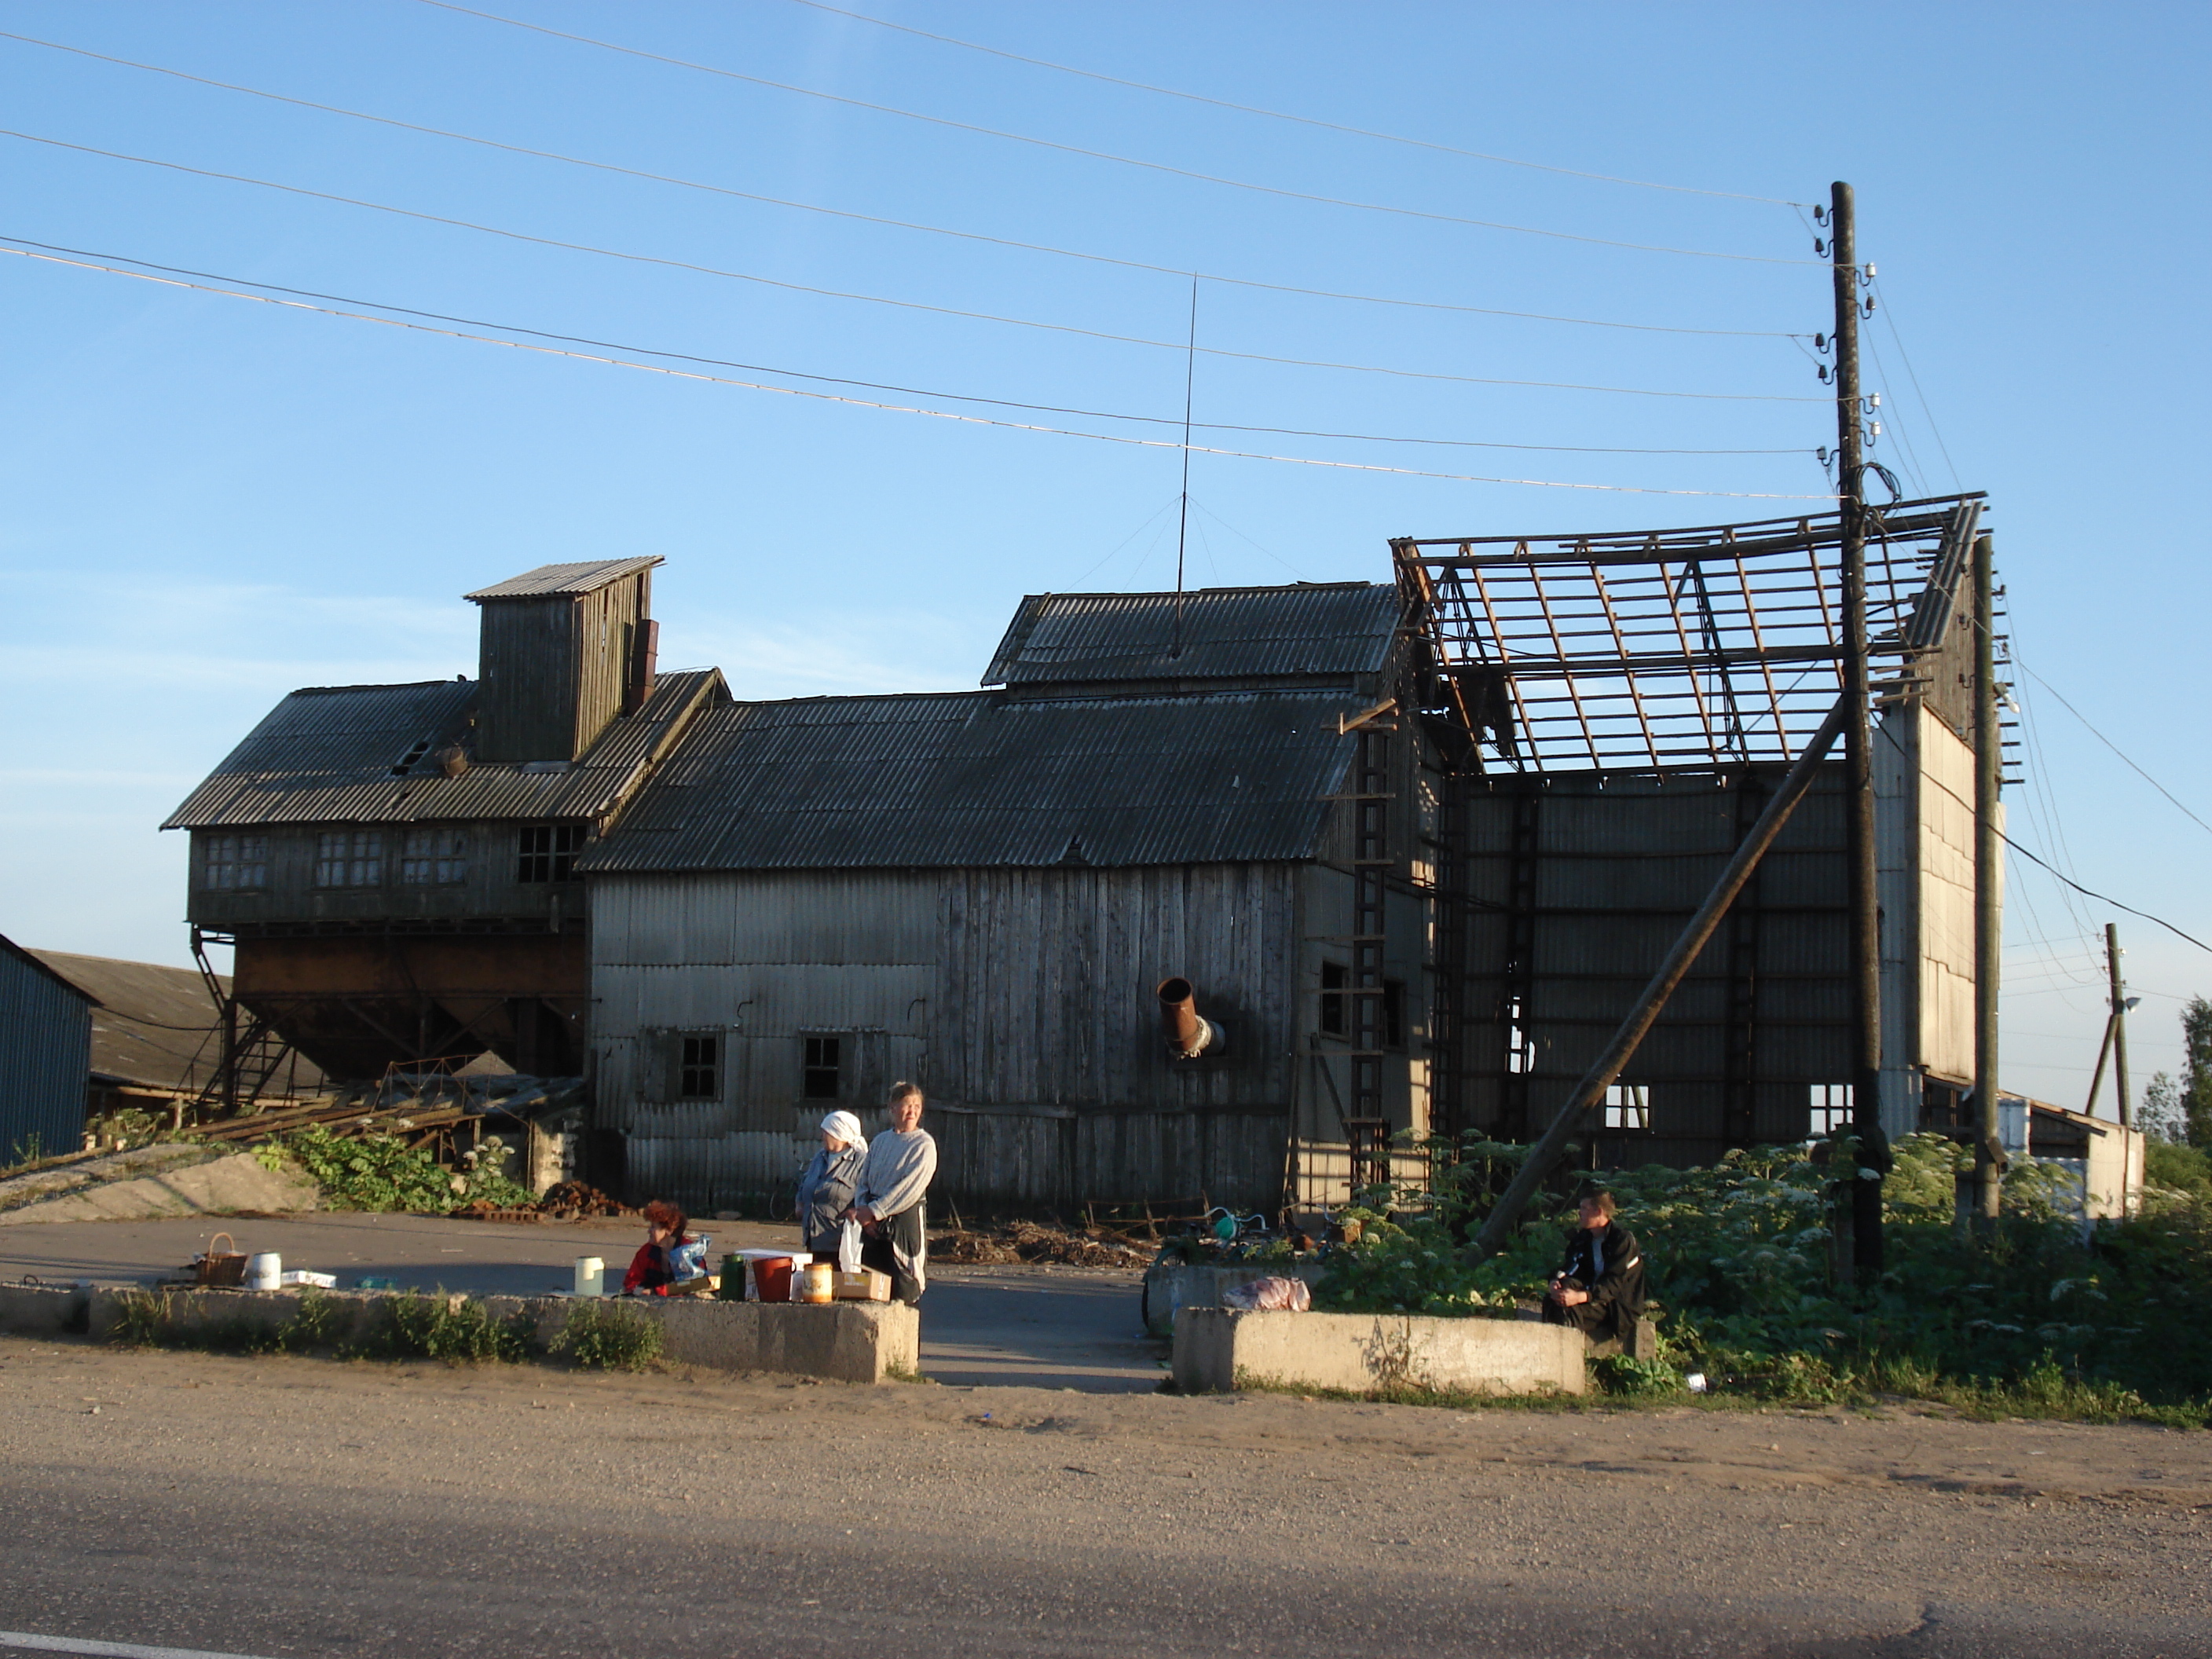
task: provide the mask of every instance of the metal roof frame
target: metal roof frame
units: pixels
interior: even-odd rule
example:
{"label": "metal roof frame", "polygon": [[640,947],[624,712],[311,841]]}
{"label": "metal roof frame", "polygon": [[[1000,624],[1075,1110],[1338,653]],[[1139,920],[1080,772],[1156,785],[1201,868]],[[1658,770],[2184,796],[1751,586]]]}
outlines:
{"label": "metal roof frame", "polygon": [[[1721,765],[1790,761],[1841,694],[1840,514],[1741,524],[1583,535],[1395,539],[1390,545],[1401,580],[1419,599],[1419,622],[1440,669],[1440,714],[1470,739],[1477,769],[1523,772],[1707,769]],[[1941,644],[1984,506],[1980,492],[1866,508],[1869,652],[1908,674],[1911,660]]]}

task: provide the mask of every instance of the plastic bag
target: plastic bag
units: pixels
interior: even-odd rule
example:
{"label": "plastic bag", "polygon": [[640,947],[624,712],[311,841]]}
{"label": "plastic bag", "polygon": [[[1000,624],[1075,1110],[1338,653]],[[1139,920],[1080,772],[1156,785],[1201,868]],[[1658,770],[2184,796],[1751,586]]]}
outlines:
{"label": "plastic bag", "polygon": [[1311,1308],[1310,1289],[1303,1279],[1268,1276],[1228,1289],[1222,1293],[1223,1306],[1239,1310],[1264,1310],[1306,1311]]}
{"label": "plastic bag", "polygon": [[701,1236],[669,1247],[666,1252],[666,1263],[672,1279],[678,1283],[703,1276],[707,1271],[704,1263],[711,1242],[710,1237]]}
{"label": "plastic bag", "polygon": [[847,1273],[856,1273],[861,1270],[862,1233],[860,1224],[857,1220],[848,1219],[841,1226],[837,1253],[839,1271]]}

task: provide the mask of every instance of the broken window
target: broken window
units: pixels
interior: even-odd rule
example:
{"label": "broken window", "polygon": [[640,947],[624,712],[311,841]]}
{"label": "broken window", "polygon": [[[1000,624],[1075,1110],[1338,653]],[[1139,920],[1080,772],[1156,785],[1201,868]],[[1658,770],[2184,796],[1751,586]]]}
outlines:
{"label": "broken window", "polygon": [[1321,992],[1319,1014],[1319,1029],[1322,1034],[1341,1037],[1348,1035],[1349,1026],[1348,999],[1346,989],[1349,981],[1349,971],[1343,963],[1324,961],[1321,966]]}
{"label": "broken window", "polygon": [[204,842],[204,885],[211,890],[264,890],[268,884],[268,837],[264,835],[222,835],[207,837]]}
{"label": "broken window", "polygon": [[1836,1083],[1818,1083],[1809,1085],[1808,1139],[1819,1137],[1848,1128],[1852,1114],[1853,1085]]}
{"label": "broken window", "polygon": [[1629,1131],[1645,1131],[1651,1127],[1648,1084],[1614,1083],[1607,1088],[1604,1109],[1604,1127],[1609,1129]]}
{"label": "broken window", "polygon": [[1382,987],[1382,1008],[1384,1046],[1396,1050],[1405,1047],[1405,987],[1401,981],[1386,980]]}
{"label": "broken window", "polygon": [[1506,1070],[1511,1074],[1525,1074],[1534,1071],[1534,1042],[1525,1023],[1522,1000],[1516,996],[1509,1000],[1507,1015]]}
{"label": "broken window", "polygon": [[402,879],[404,884],[451,884],[465,882],[467,873],[467,837],[465,830],[442,827],[408,830],[403,851]]}
{"label": "broken window", "polygon": [[382,836],[380,830],[326,832],[319,836],[314,884],[322,888],[356,888],[380,886],[383,878]]}
{"label": "broken window", "polygon": [[721,1041],[716,1035],[689,1035],[678,1039],[678,1097],[687,1099],[719,1099]]}
{"label": "broken window", "polygon": [[842,1040],[836,1036],[811,1036],[803,1038],[802,1070],[802,1097],[810,1100],[835,1100],[843,1095],[842,1075]]}
{"label": "broken window", "polygon": [[520,830],[517,881],[526,884],[569,881],[574,879],[574,860],[583,844],[586,831],[581,825],[532,825]]}
{"label": "broken window", "polygon": [[424,736],[415,742],[390,769],[392,775],[405,775],[428,750],[434,740],[434,736]]}

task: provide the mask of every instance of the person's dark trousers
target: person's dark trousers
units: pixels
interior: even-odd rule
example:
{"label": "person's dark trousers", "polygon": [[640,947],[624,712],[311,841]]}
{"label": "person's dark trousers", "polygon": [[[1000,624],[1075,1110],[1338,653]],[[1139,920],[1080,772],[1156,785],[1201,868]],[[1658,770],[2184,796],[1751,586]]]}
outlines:
{"label": "person's dark trousers", "polygon": [[1547,1296],[1541,1304],[1541,1319],[1545,1323],[1577,1328],[1593,1340],[1603,1340],[1618,1334],[1617,1309],[1610,1306],[1599,1307],[1587,1302],[1566,1308]]}
{"label": "person's dark trousers", "polygon": [[882,1271],[890,1276],[894,1297],[908,1306],[918,1304],[923,1289],[912,1275],[900,1269],[894,1254],[894,1243],[911,1260],[922,1253],[924,1233],[921,1206],[918,1205],[902,1213],[882,1218],[874,1235],[863,1237],[862,1266]]}

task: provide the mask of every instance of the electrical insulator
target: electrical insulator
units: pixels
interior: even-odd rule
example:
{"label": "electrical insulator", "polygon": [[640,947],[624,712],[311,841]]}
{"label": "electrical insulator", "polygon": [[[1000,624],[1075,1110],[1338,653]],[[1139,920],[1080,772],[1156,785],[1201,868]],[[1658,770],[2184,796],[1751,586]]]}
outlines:
{"label": "electrical insulator", "polygon": [[1814,338],[1816,350],[1822,353],[1826,353],[1829,348],[1826,337],[1824,334],[1816,332]]}
{"label": "electrical insulator", "polygon": [[1881,406],[1881,397],[1879,392],[1871,394],[1869,399],[1869,407],[1877,410]]}
{"label": "electrical insulator", "polygon": [[1877,420],[1871,422],[1869,428],[1869,439],[1878,439],[1881,434],[1881,423]]}
{"label": "electrical insulator", "polygon": [[1814,246],[1816,255],[1825,255],[1827,251],[1826,247],[1822,239],[1817,236],[1814,239]]}
{"label": "electrical insulator", "polygon": [[1863,268],[1863,281],[1871,283],[1875,277],[1876,274],[1876,266],[1869,261]]}

